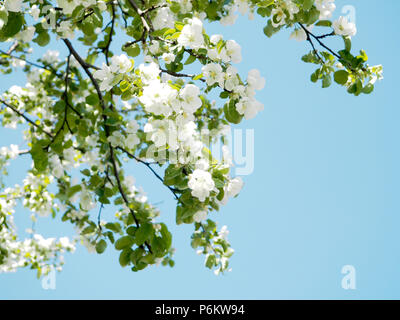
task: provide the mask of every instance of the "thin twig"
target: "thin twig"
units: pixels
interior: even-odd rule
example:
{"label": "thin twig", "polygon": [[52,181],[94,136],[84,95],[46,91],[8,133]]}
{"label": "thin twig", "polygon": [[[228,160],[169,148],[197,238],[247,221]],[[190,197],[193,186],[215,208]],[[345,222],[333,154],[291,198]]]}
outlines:
{"label": "thin twig", "polygon": [[40,131],[41,131],[51,138],[53,138],[52,134],[46,131],[32,120],[23,113],[18,110],[13,106],[5,101],[1,99],[0,98],[0,103],[4,104],[7,107],[17,114],[23,118],[29,123],[35,127]]}

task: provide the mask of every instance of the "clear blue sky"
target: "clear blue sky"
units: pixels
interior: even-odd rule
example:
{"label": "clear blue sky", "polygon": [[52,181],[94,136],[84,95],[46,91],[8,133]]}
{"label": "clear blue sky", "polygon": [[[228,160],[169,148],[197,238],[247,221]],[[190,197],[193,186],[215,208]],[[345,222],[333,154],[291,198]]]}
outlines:
{"label": "clear blue sky", "polygon": [[[376,86],[376,91],[370,96],[352,97],[337,85],[323,90],[308,80],[313,66],[302,63],[299,58],[310,49],[307,44],[288,40],[289,34],[287,30],[269,40],[263,35],[261,18],[251,22],[242,17],[235,26],[225,28],[217,24],[208,29],[209,33],[223,33],[226,38],[236,39],[242,46],[243,62],[237,66],[244,76],[250,68],[258,68],[268,81],[265,89],[256,96],[265,104],[265,109],[256,119],[243,122],[241,128],[255,128],[255,173],[244,178],[246,184],[240,196],[223,208],[216,219],[230,228],[230,239],[236,252],[232,259],[233,272],[219,278],[203,266],[203,257],[197,256],[190,246],[191,226],[173,226],[175,203],[169,193],[141,167],[132,165],[132,172],[138,183],[146,189],[153,203],[162,202],[159,206],[174,233],[176,268],[151,267],[139,273],[134,273],[119,266],[116,252],[110,249],[103,255],[90,254],[81,246],[74,255],[68,254],[63,272],[56,276],[56,290],[43,290],[33,271],[21,270],[14,274],[0,274],[0,298],[26,298],[49,299],[73,298],[130,299],[308,299],[355,299],[372,298],[381,299],[400,298],[400,221],[399,186],[400,176],[398,75],[400,71],[397,60],[400,47],[397,22],[400,2],[396,0],[337,0],[336,17],[344,5],[355,5],[358,33],[353,42],[353,49],[365,49],[370,58],[370,64],[383,64],[385,79]],[[72,227],[47,219],[41,219],[37,230],[48,236],[72,235]],[[356,290],[341,289],[341,267],[348,264],[356,268]],[[0,144],[21,143],[20,136],[1,129]],[[13,82],[23,84],[23,78],[1,76],[0,80],[1,90]],[[14,183],[25,175],[18,166],[11,171]],[[17,211],[17,221],[26,221],[28,212]],[[105,209],[103,218],[112,217],[113,211]]]}

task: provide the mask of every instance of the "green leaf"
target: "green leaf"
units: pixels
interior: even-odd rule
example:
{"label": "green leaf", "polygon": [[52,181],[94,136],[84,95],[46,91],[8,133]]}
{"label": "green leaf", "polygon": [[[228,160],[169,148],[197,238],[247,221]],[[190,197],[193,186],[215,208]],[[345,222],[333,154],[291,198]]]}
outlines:
{"label": "green leaf", "polygon": [[138,44],[132,44],[134,45],[124,46],[123,46],[122,50],[126,52],[128,56],[133,57],[135,57],[139,55],[140,53],[140,48]]}
{"label": "green leaf", "polygon": [[42,24],[40,23],[39,23],[35,25],[35,27],[37,35],[35,39],[33,39],[34,42],[43,47],[44,46],[46,46],[50,41],[50,37],[47,30],[43,28]]}
{"label": "green leaf", "polygon": [[216,259],[215,255],[209,255],[206,261],[206,266],[207,268],[212,269],[215,265]]}
{"label": "green leaf", "polygon": [[24,20],[22,14],[10,11],[9,13],[8,11],[8,17],[7,22],[0,31],[0,38],[10,38],[17,34],[21,29],[24,22]]}
{"label": "green leaf", "polygon": [[368,83],[362,90],[363,93],[366,94],[370,94],[374,89],[374,85],[370,83]]}
{"label": "green leaf", "polygon": [[175,21],[175,29],[179,31],[181,31],[183,29],[184,25],[185,24],[179,21]]}
{"label": "green leaf", "polygon": [[82,186],[78,184],[76,185],[75,185],[69,188],[67,192],[67,196],[70,198],[78,192],[82,190]]}
{"label": "green leaf", "polygon": [[332,22],[328,20],[322,20],[318,21],[315,25],[318,26],[326,27],[330,27],[332,26]]}
{"label": "green leaf", "polygon": [[334,78],[335,82],[341,85],[342,85],[346,84],[348,80],[349,74],[346,70],[339,70],[334,73]]}
{"label": "green leaf", "polygon": [[272,37],[272,35],[276,33],[281,28],[274,28],[270,20],[269,20],[267,25],[265,26],[263,30],[264,34],[268,37]]}
{"label": "green leaf", "polygon": [[115,232],[119,233],[121,231],[121,227],[119,223],[117,222],[113,223],[108,223],[104,226],[108,229]]}
{"label": "green leaf", "polygon": [[188,65],[192,63],[196,60],[196,57],[194,55],[190,55],[184,64],[184,65]]}
{"label": "green leaf", "polygon": [[136,233],[137,227],[131,226],[127,228],[126,233],[129,235],[134,237]]}
{"label": "green leaf", "polygon": [[238,113],[235,106],[235,102],[234,100],[230,100],[228,104],[227,102],[224,106],[224,112],[226,120],[230,122],[231,123],[238,124],[242,120],[243,116]]}
{"label": "green leaf", "polygon": [[310,10],[312,7],[314,3],[314,0],[303,0],[303,9],[306,10]]}
{"label": "green leaf", "polygon": [[202,78],[203,76],[203,74],[200,74],[195,76],[191,79],[195,80],[198,80]]}
{"label": "green leaf", "polygon": [[96,245],[96,252],[99,254],[101,254],[106,250],[107,246],[107,242],[103,239],[99,241]]}
{"label": "green leaf", "polygon": [[119,262],[122,267],[123,267],[127,266],[130,262],[130,256],[133,251],[131,248],[124,249],[126,250],[121,251],[119,258]]}
{"label": "green leaf", "polygon": [[47,152],[44,151],[42,145],[39,143],[35,143],[30,151],[32,158],[34,162],[34,168],[40,173],[45,171],[48,166],[48,156]]}
{"label": "green leaf", "polygon": [[225,99],[229,97],[229,93],[226,91],[222,91],[219,96],[221,97],[219,98]]}
{"label": "green leaf", "polygon": [[95,227],[91,225],[89,226],[87,226],[81,233],[81,235],[85,235],[93,233],[95,231]]}
{"label": "green leaf", "polygon": [[89,177],[91,174],[89,169],[83,169],[85,170],[81,170],[81,173],[84,175]]}
{"label": "green leaf", "polygon": [[322,88],[326,88],[330,86],[332,82],[331,76],[329,75],[324,75],[324,76],[322,80]]}
{"label": "green leaf", "polygon": [[351,51],[352,44],[351,42],[351,38],[349,37],[343,37],[343,38],[345,45],[345,50],[349,52]]}
{"label": "green leaf", "polygon": [[129,236],[123,236],[115,242],[115,249],[119,250],[123,250],[124,249],[129,248],[134,244],[135,240],[133,237]]}
{"label": "green leaf", "polygon": [[151,238],[154,234],[154,229],[152,224],[148,223],[145,223],[141,225],[136,232],[136,235],[135,240],[137,245],[139,246],[143,244],[146,241],[150,240]]}
{"label": "green leaf", "polygon": [[164,223],[161,223],[161,230],[160,232],[164,241],[165,241],[166,250],[167,250],[171,247],[172,241],[172,235],[169,231],[167,227]]}

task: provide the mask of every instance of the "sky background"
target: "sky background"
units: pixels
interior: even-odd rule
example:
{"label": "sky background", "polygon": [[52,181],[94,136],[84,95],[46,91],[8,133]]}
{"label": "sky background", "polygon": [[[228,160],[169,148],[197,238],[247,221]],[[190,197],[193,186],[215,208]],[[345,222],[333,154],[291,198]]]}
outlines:
{"label": "sky background", "polygon": [[[400,5],[399,0],[337,0],[336,18],[344,5],[353,5],[356,10],[357,35],[353,40],[353,50],[366,49],[370,65],[383,64],[385,79],[377,84],[373,95],[354,97],[337,85],[324,89],[308,80],[314,67],[300,61],[301,56],[309,51],[308,43],[289,40],[289,31],[285,30],[271,39],[265,37],[262,30],[265,23],[259,17],[252,21],[242,16],[234,26],[223,27],[217,23],[207,27],[208,34],[223,33],[225,39],[234,39],[242,45],[243,61],[237,66],[242,75],[256,67],[267,80],[265,89],[257,93],[257,99],[264,103],[265,109],[257,117],[238,126],[255,130],[255,171],[244,178],[245,186],[238,198],[232,200],[214,216],[221,226],[227,224],[230,231],[229,238],[235,251],[231,261],[232,272],[218,277],[204,267],[204,257],[197,255],[190,245],[191,226],[174,226],[175,202],[167,189],[139,165],[133,165],[129,172],[147,192],[151,203],[157,203],[174,236],[173,244],[176,249],[174,268],[152,267],[138,273],[120,267],[116,250],[107,250],[104,255],[90,254],[80,245],[74,254],[67,254],[63,272],[56,275],[56,290],[45,290],[33,271],[27,269],[10,274],[0,274],[0,299],[299,299],[400,299],[400,222],[399,185],[400,181],[399,120],[398,75],[400,71],[397,59],[400,48],[397,22]],[[47,236],[73,235],[72,226],[49,219],[39,219],[37,230]],[[341,286],[343,265],[354,265],[356,272],[356,290],[344,290]],[[18,144],[22,141],[19,133],[8,129],[0,129],[0,145]],[[13,183],[22,182],[28,159],[11,168],[10,178]],[[0,77],[0,88],[3,92],[12,84],[25,84],[25,78],[18,75]],[[16,212],[16,222],[28,226],[29,213],[22,210]],[[102,219],[112,218],[114,211],[105,207]]]}

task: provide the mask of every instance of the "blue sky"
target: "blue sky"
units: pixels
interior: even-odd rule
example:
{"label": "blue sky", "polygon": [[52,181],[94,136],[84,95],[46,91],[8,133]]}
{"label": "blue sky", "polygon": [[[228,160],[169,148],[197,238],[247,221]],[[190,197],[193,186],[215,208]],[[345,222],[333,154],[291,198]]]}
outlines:
{"label": "blue sky", "polygon": [[[174,226],[175,203],[169,192],[141,167],[132,165],[131,173],[147,192],[152,203],[162,202],[159,206],[174,235],[176,267],[172,268],[152,267],[138,273],[119,267],[117,253],[111,249],[102,255],[90,254],[81,246],[75,254],[66,254],[66,264],[62,273],[56,275],[56,290],[44,290],[32,271],[21,270],[13,274],[0,274],[0,298],[71,299],[296,299],[385,299],[400,298],[400,223],[399,208],[400,154],[398,146],[400,112],[397,93],[399,68],[396,60],[400,47],[396,23],[400,5],[397,0],[337,0],[336,17],[344,5],[353,5],[356,10],[358,33],[353,42],[353,49],[365,49],[370,59],[370,64],[383,64],[385,79],[377,85],[373,95],[356,97],[349,95],[339,86],[323,89],[308,80],[313,67],[300,61],[300,57],[309,50],[308,44],[288,40],[289,32],[284,31],[268,40],[262,33],[263,21],[257,17],[254,22],[241,17],[234,27],[223,27],[218,24],[207,27],[208,33],[223,33],[225,38],[236,39],[242,46],[243,62],[236,66],[244,76],[250,68],[258,68],[267,80],[267,85],[256,97],[265,104],[265,110],[253,120],[244,122],[238,127],[255,129],[255,172],[251,175],[244,177],[245,187],[238,198],[234,199],[215,216],[220,225],[227,224],[231,232],[229,237],[236,252],[232,259],[233,272],[217,277],[203,266],[203,257],[197,256],[190,246],[191,226]],[[70,226],[48,219],[41,219],[37,230],[48,236],[70,235],[74,232]],[[356,272],[356,290],[341,289],[341,268],[345,265],[354,265]],[[1,129],[0,145],[22,142],[19,135]],[[1,91],[12,83],[23,84],[25,80],[20,76],[6,77],[0,78]],[[24,177],[21,167],[27,162],[23,159],[18,166],[12,168],[11,175],[14,183]],[[28,212],[18,210],[16,219],[22,223],[27,222]],[[104,219],[113,215],[113,210],[103,210]]]}

